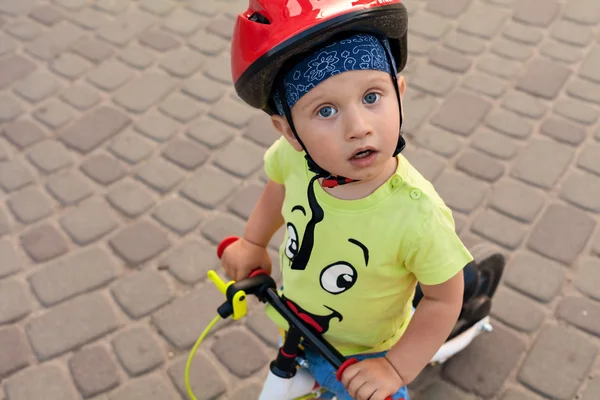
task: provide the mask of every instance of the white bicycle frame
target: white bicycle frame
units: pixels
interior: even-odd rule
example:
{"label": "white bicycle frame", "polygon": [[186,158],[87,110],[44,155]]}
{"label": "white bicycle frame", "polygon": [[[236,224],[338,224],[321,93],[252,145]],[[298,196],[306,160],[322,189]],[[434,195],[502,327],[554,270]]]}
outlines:
{"label": "white bicycle frame", "polygon": [[[307,369],[302,367],[304,361],[300,360],[300,365],[295,376],[290,379],[281,378],[275,375],[270,371],[267,376],[259,400],[300,400],[305,399],[318,398],[320,391],[320,387]],[[492,332],[492,327],[490,321],[490,317],[488,315],[467,330],[442,345],[430,362],[430,364],[441,364],[465,348],[478,336],[484,332]]]}

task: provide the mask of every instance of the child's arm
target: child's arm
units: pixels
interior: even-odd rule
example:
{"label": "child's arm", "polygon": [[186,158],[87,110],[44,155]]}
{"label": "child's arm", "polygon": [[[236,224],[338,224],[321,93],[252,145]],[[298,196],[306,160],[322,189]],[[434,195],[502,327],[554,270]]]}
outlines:
{"label": "child's arm", "polygon": [[222,255],[222,265],[228,275],[235,280],[246,278],[252,269],[259,267],[263,268],[270,272],[271,268],[271,261],[266,249],[271,238],[284,222],[281,211],[285,195],[285,186],[269,179],[262,194],[254,208],[246,225],[243,237],[228,247]]}
{"label": "child's arm", "polygon": [[410,322],[404,334],[395,346],[387,353],[386,357],[401,377],[405,385],[410,383],[422,371],[449,336],[459,316],[463,301],[464,283],[462,270],[453,277],[442,284],[430,286],[421,284],[424,297],[420,301]]}

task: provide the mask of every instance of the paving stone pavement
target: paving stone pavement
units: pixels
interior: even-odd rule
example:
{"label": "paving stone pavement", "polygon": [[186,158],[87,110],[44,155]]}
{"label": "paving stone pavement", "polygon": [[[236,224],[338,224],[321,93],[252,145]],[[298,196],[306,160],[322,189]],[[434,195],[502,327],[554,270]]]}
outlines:
{"label": "paving stone pavement", "polygon": [[[248,0],[0,0],[0,192],[4,200],[0,205],[0,400],[162,400],[186,398],[183,377],[187,353],[223,299],[206,277],[208,269],[219,269],[215,246],[226,235],[239,234],[265,182],[261,156],[276,137],[267,117],[243,104],[232,90],[228,51],[236,14],[245,8]],[[405,0],[411,16],[405,106],[406,155],[431,181],[455,213],[458,232],[469,246],[484,241],[508,256],[508,268],[493,307],[495,329],[444,365],[427,368],[410,387],[414,399],[595,400],[600,399],[600,124],[600,5],[599,0]],[[220,324],[196,354],[191,375],[198,399],[256,399],[277,343],[277,333],[254,301],[245,320]],[[274,257],[281,231],[272,240],[271,252]]]}

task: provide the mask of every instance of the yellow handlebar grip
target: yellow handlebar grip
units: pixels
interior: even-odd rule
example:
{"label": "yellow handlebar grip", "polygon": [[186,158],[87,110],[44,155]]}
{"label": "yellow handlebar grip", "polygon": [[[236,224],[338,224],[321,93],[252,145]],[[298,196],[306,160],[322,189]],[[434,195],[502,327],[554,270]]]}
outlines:
{"label": "yellow handlebar grip", "polygon": [[234,296],[232,300],[233,310],[233,320],[239,320],[247,314],[247,310],[246,295],[244,291],[238,291]]}
{"label": "yellow handlebar grip", "polygon": [[231,285],[233,281],[229,283],[225,283],[218,275],[214,270],[209,270],[208,272],[208,276],[209,278],[223,294],[226,294],[227,287]]}

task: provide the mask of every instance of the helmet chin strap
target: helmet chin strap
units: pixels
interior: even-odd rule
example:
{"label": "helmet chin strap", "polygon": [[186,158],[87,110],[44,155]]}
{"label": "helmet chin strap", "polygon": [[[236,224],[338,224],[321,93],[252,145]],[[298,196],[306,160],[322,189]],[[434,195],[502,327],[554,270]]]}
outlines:
{"label": "helmet chin strap", "polygon": [[[287,100],[283,79],[281,78],[276,86],[284,113],[287,121],[296,139],[305,152],[305,157],[310,171],[316,174],[318,178],[324,178],[321,183],[322,187],[330,188],[360,181],[353,179],[340,176],[335,176],[318,165],[311,157],[306,147],[301,140],[295,128],[289,106]],[[385,44],[383,49],[386,49],[386,58],[393,72],[391,76],[396,93],[399,106],[400,120],[400,128],[402,127],[402,114],[400,93],[396,73],[390,52]],[[405,148],[406,144],[400,129],[398,140],[393,156],[395,157]]]}

